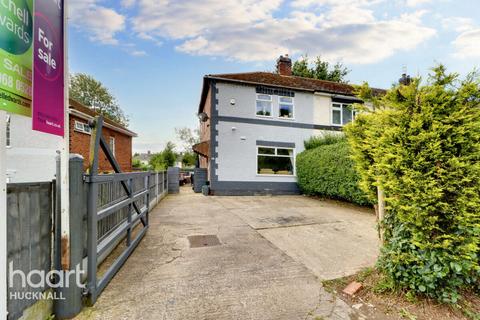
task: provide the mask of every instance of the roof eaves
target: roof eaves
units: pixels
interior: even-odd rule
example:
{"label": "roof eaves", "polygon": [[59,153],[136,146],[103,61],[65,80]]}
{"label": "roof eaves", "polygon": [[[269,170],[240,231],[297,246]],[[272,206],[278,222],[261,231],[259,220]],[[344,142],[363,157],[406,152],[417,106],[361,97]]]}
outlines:
{"label": "roof eaves", "polygon": [[[104,122],[104,126],[109,128],[113,130],[124,134],[133,137],[138,137],[138,134],[125,128],[119,127],[111,124],[107,122]],[[94,118],[93,116],[84,113],[80,111],[70,107],[69,112],[70,113],[86,120],[90,120]]]}
{"label": "roof eaves", "polygon": [[284,86],[285,85],[271,84],[262,82],[243,80],[235,79],[220,77],[212,75],[207,75],[206,78],[210,79],[223,81],[227,82],[242,83],[248,84],[259,85],[274,87],[278,87],[285,88],[293,90],[302,91],[314,92],[315,90],[307,88],[300,87]]}
{"label": "roof eaves", "polygon": [[200,101],[198,109],[198,113],[199,115],[203,111],[206,99],[208,95],[209,85],[208,87],[209,79],[208,81],[208,76],[204,76],[203,81],[202,89],[201,94]]}

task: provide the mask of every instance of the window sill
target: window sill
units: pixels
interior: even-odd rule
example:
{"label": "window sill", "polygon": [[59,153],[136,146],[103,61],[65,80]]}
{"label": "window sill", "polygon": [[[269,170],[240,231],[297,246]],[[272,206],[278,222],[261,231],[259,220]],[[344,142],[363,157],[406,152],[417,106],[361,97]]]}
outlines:
{"label": "window sill", "polygon": [[282,120],[289,121],[293,121],[296,119],[294,118],[282,117],[278,117],[278,119],[284,121]]}
{"label": "window sill", "polygon": [[296,177],[296,175],[287,175],[271,174],[258,174],[257,172],[256,176],[259,177]]}
{"label": "window sill", "polygon": [[76,129],[74,129],[74,131],[82,134],[91,135],[91,133],[83,131]]}
{"label": "window sill", "polygon": [[258,118],[273,119],[273,116],[268,116],[256,115],[257,119]]}

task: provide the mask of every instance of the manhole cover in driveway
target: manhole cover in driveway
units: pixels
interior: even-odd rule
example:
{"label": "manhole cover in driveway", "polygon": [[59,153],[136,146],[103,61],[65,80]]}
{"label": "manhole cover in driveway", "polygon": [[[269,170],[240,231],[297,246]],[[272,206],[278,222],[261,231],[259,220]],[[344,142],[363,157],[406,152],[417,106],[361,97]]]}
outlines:
{"label": "manhole cover in driveway", "polygon": [[216,235],[196,235],[192,236],[188,236],[188,239],[190,244],[190,248],[210,247],[213,246],[221,245],[220,241]]}

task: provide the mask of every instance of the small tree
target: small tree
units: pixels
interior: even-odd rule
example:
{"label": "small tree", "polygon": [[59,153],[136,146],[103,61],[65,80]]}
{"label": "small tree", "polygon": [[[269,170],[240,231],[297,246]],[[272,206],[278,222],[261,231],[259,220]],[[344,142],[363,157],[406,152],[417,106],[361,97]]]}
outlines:
{"label": "small tree", "polygon": [[[426,85],[422,85],[421,79],[413,79],[409,85],[399,85],[388,91],[384,97],[373,102],[386,108],[358,115],[357,120],[345,128],[362,181],[361,185],[371,196],[376,185],[381,187],[385,192],[386,215],[382,225],[385,232],[384,244],[378,266],[383,270],[392,286],[438,299],[445,302],[456,303],[461,288],[480,288],[480,100],[480,80],[474,72],[463,81],[458,81],[458,74],[447,74],[445,68],[441,65],[434,68]],[[368,101],[368,85],[359,89]]]}
{"label": "small tree", "polygon": [[182,164],[187,167],[191,167],[195,166],[197,157],[195,153],[192,150],[192,146],[200,142],[200,133],[198,129],[193,130],[187,127],[181,128],[174,128],[177,135],[178,140],[182,141],[182,151],[180,155],[182,159]]}
{"label": "small tree", "polygon": [[80,73],[71,75],[70,80],[69,91],[70,97],[90,108],[114,121],[115,121],[123,125],[128,125],[128,119],[118,104],[115,98],[103,84],[95,79],[91,76],[83,73]]}
{"label": "small tree", "polygon": [[182,155],[182,164],[186,167],[192,167],[196,165],[197,157],[197,155],[193,152],[184,152]]}
{"label": "small tree", "polygon": [[344,78],[348,75],[349,71],[342,63],[338,62],[332,67],[330,66],[329,62],[321,60],[321,58],[317,57],[314,62],[311,68],[308,56],[303,56],[302,58],[294,62],[292,69],[292,74],[295,76],[325,80],[344,83],[348,81]]}
{"label": "small tree", "polygon": [[167,169],[167,168],[175,165],[175,160],[176,162],[177,155],[174,150],[175,149],[175,145],[171,142],[167,142],[166,146],[162,152],[154,154],[151,158],[149,162],[149,164],[154,170],[158,171]]}

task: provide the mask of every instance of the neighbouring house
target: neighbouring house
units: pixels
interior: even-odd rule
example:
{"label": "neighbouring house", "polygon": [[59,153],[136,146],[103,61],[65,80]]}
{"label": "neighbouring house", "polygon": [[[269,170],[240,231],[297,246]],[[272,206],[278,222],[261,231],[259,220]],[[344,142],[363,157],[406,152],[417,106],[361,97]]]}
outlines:
{"label": "neighbouring house", "polygon": [[[88,125],[88,121],[92,119],[97,115],[95,111],[85,106],[74,100],[70,99],[70,106],[69,110],[70,120],[70,152],[80,154],[84,157],[84,168],[88,168],[91,129]],[[105,117],[104,118],[104,124],[102,132],[103,136],[108,143],[118,163],[124,172],[132,171],[132,137],[138,137],[136,133],[117,123]],[[102,150],[99,159],[99,172],[109,172],[114,171]]]}
{"label": "neighbouring house", "polygon": [[[342,126],[355,119],[355,112],[350,105],[363,102],[354,96],[352,85],[300,77],[292,76],[292,62],[288,56],[281,56],[277,61],[277,73],[259,72],[206,75],[203,80],[203,85],[198,112],[201,142],[192,148],[199,156],[199,167],[208,169],[208,176],[211,193],[217,195],[245,195],[258,193],[281,194],[299,193],[296,181],[295,162],[296,155],[304,150],[304,141],[314,135],[321,135],[326,132],[338,132],[342,130]],[[379,93],[384,90],[375,89]]]}
{"label": "neighbouring house", "polygon": [[138,159],[142,165],[149,165],[151,159],[153,155],[149,149],[147,152],[148,153],[137,153],[134,155],[134,159]]}
{"label": "neighbouring house", "polygon": [[[32,130],[31,118],[14,114],[7,114],[7,146],[6,151],[7,177],[8,183],[16,183],[50,181],[55,178],[57,150],[61,149],[62,138]],[[90,129],[87,122],[96,115],[94,111],[73,100],[70,100],[69,115],[70,153],[79,153],[85,158],[84,167],[87,168],[88,164],[90,140]],[[123,171],[131,171],[132,153],[132,138],[138,136],[133,132],[109,119],[105,119],[103,134],[113,150],[117,159]],[[113,170],[102,153],[100,159],[100,170],[104,172]]]}

